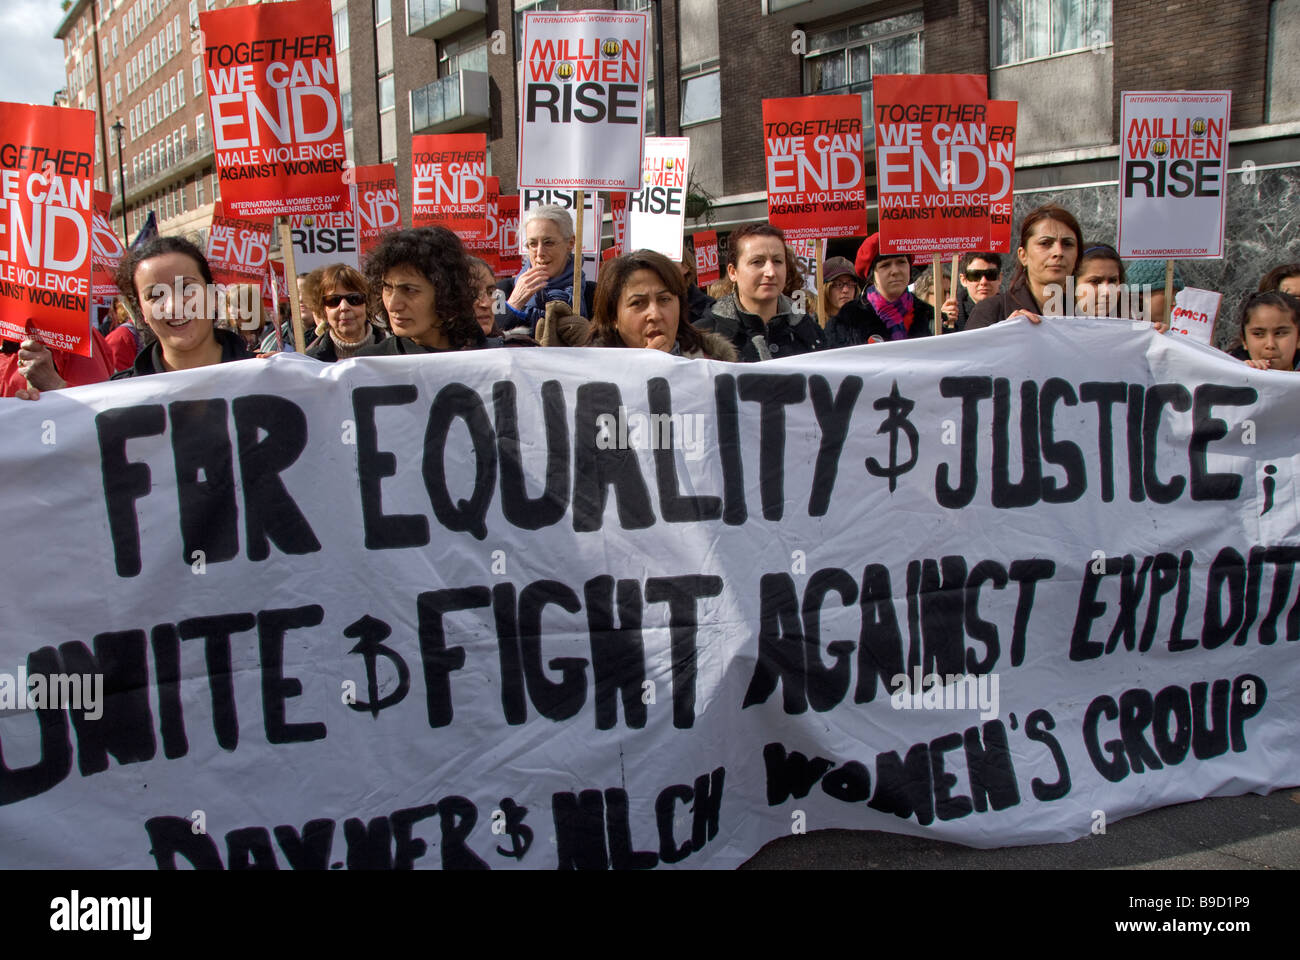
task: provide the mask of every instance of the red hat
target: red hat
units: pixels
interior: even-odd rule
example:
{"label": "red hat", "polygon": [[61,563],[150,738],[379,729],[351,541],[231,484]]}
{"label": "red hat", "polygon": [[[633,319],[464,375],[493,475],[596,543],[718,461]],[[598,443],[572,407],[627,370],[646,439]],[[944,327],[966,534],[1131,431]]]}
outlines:
{"label": "red hat", "polygon": [[876,260],[880,255],[879,233],[877,232],[867,237],[860,246],[855,258],[855,269],[858,275],[871,283],[872,269]]}

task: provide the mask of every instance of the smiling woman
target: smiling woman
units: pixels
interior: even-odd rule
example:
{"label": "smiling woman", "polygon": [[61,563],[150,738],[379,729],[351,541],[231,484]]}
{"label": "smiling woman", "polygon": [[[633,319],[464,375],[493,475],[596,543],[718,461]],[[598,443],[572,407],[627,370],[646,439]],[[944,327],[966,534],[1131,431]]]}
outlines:
{"label": "smiling woman", "polygon": [[216,287],[211,270],[202,252],[190,242],[178,237],[158,237],[123,258],[116,276],[118,288],[155,336],[156,341],[142,348],[132,366],[114,375],[113,380],[186,369],[252,358],[242,339],[232,331],[217,328]]}

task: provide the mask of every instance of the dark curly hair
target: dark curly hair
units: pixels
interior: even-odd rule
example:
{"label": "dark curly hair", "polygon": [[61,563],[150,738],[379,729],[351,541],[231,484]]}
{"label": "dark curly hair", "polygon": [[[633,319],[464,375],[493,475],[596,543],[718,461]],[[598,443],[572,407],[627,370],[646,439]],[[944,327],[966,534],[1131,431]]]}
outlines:
{"label": "dark curly hair", "polygon": [[588,346],[621,347],[627,346],[617,330],[618,307],[624,287],[633,274],[643,269],[656,274],[679,302],[679,316],[676,340],[683,353],[703,351],[703,336],[690,322],[690,312],[685,281],[679,267],[662,254],[646,249],[641,249],[608,261],[601,267],[593,302],[593,315]]}
{"label": "dark curly hair", "polygon": [[[436,226],[396,231],[385,235],[366,259],[364,273],[371,291],[382,292],[384,275],[394,268],[409,267],[421,273],[434,286],[436,321],[453,345],[460,348],[478,343],[483,336],[474,314],[474,299],[471,263],[459,238],[446,227]],[[376,313],[386,326],[390,323],[380,295]]]}
{"label": "dark curly hair", "polygon": [[1284,280],[1300,275],[1300,263],[1291,263],[1277,266],[1268,272],[1262,279],[1258,288],[1259,292],[1277,291],[1281,289],[1281,284]]}
{"label": "dark curly hair", "polygon": [[134,282],[136,270],[141,262],[159,256],[176,253],[190,257],[198,265],[201,277],[205,283],[211,285],[215,283],[213,274],[205,255],[195,244],[179,236],[158,236],[148,241],[138,249],[128,250],[121,260],[115,276],[116,285],[135,315],[139,317],[145,317]]}

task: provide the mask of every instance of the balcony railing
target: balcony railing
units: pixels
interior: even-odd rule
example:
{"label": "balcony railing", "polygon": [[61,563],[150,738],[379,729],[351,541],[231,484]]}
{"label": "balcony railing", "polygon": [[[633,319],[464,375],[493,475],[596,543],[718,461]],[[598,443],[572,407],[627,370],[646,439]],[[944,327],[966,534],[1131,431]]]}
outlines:
{"label": "balcony railing", "polygon": [[448,133],[487,122],[489,118],[488,76],[486,72],[465,70],[451,74],[425,86],[410,91],[411,134]]}
{"label": "balcony railing", "polygon": [[435,40],[444,38],[484,18],[486,13],[484,0],[407,0],[408,32],[409,36]]}
{"label": "balcony railing", "polygon": [[181,141],[178,147],[161,152],[156,160],[151,150],[137,170],[128,171],[126,177],[128,195],[132,195],[172,178],[182,172],[182,168],[197,160],[206,159],[214,153],[211,137],[206,132],[201,136]]}

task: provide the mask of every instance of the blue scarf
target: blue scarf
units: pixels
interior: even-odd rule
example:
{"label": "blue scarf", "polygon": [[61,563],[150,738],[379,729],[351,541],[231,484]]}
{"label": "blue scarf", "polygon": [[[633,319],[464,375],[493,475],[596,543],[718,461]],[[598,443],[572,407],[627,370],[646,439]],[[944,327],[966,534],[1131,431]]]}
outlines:
{"label": "blue scarf", "polygon": [[[523,311],[515,311],[522,315],[531,331],[535,331],[538,323],[545,316],[546,304],[552,301],[561,301],[572,306],[572,297],[575,256],[570,254],[564,269],[559,275],[550,279],[545,287],[530,300]],[[521,274],[528,271],[532,265],[526,254],[522,260]],[[574,312],[580,314],[584,311],[580,305]],[[584,282],[584,300],[585,298],[585,280]]]}

